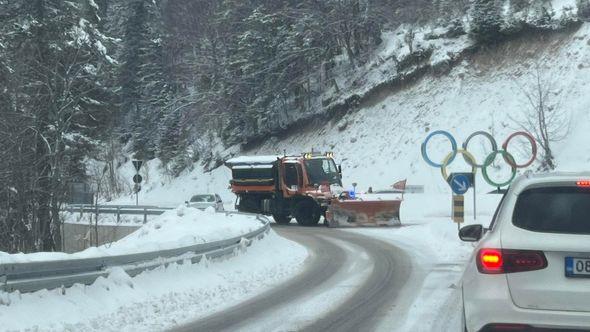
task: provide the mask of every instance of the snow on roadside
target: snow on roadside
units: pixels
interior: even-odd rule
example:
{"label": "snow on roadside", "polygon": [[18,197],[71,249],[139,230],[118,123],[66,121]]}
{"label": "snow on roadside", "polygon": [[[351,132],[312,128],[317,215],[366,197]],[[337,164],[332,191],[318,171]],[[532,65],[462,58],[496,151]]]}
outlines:
{"label": "snow on roadside", "polygon": [[48,260],[75,259],[108,256],[153,251],[176,248],[236,237],[258,229],[262,226],[261,222],[252,216],[217,213],[180,206],[161,215],[142,225],[138,230],[124,238],[108,246],[92,247],[80,252],[71,254],[59,253],[53,253],[9,254],[0,252],[0,263],[30,262]]}
{"label": "snow on roadside", "polygon": [[[459,330],[461,314],[459,284],[463,270],[473,250],[473,244],[461,242],[457,235],[457,225],[450,220],[451,196],[438,194],[434,195],[411,194],[405,196],[401,212],[402,228],[353,229],[349,231],[366,235],[392,243],[412,256],[412,276],[394,306],[399,310],[406,308],[407,312],[395,314],[384,319],[379,329],[385,331],[393,330],[400,331],[446,331]],[[466,194],[466,222],[463,226],[469,224],[480,223],[488,227],[501,195],[479,195],[477,220],[473,219],[469,194]]]}
{"label": "snow on roadside", "polygon": [[[160,331],[208,315],[246,300],[282,283],[299,272],[307,255],[306,248],[281,237],[272,231],[261,240],[257,240],[243,252],[238,251],[235,256],[223,261],[203,261],[197,264],[178,264],[145,272],[131,279],[122,269],[114,269],[108,278],[101,278],[90,286],[77,285],[69,289],[62,296],[60,290],[35,292],[31,294],[3,294],[0,298],[1,302],[9,302],[9,305],[0,305],[0,331],[34,330],[39,331]],[[150,237],[149,231],[141,237]]]}

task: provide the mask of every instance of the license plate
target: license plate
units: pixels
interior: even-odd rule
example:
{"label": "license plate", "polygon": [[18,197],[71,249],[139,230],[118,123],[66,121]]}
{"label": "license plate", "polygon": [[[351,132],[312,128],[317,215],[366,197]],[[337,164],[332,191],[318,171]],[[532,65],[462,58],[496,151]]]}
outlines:
{"label": "license plate", "polygon": [[584,258],[566,257],[565,262],[565,271],[566,277],[585,277],[590,278],[590,258]]}

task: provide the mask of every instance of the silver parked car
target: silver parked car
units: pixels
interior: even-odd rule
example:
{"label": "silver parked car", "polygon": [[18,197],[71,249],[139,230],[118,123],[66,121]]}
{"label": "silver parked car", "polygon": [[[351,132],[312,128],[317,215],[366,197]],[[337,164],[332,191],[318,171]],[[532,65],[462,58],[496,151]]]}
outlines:
{"label": "silver parked car", "polygon": [[224,211],[223,203],[221,197],[217,194],[199,194],[191,197],[190,201],[186,202],[188,207],[198,208],[199,209],[204,210],[209,207],[213,207],[216,212]]}

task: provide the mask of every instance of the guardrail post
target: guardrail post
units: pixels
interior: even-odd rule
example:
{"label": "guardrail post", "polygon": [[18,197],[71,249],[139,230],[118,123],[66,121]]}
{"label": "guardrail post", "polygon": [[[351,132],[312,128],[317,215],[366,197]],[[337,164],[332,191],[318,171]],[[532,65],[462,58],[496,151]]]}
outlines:
{"label": "guardrail post", "polygon": [[99,245],[99,238],[98,225],[99,213],[99,209],[98,205],[95,205],[95,230],[95,246],[98,247]]}
{"label": "guardrail post", "polygon": [[144,218],[143,222],[144,224],[147,223],[147,208],[144,208]]}
{"label": "guardrail post", "polygon": [[121,207],[117,206],[117,224],[121,223],[120,222],[120,208]]}
{"label": "guardrail post", "polygon": [[80,209],[80,220],[83,216],[83,210],[84,212],[83,207],[81,204]]}

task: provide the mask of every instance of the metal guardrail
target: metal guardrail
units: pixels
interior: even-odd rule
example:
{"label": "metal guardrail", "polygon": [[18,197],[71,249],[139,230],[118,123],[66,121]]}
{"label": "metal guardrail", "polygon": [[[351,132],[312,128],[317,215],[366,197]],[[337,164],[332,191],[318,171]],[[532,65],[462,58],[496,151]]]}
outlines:
{"label": "metal guardrail", "polygon": [[91,284],[100,276],[106,277],[109,273],[109,269],[113,267],[121,267],[132,277],[142,272],[174,263],[182,264],[190,260],[191,264],[198,262],[204,257],[215,258],[233,253],[235,249],[244,245],[249,246],[255,238],[263,238],[270,228],[270,220],[263,216],[257,215],[256,218],[263,224],[259,229],[240,236],[224,240],[165,250],[141,253],[91,258],[20,263],[10,263],[0,264],[0,291],[11,292],[18,290],[22,293],[45,289],[66,288],[76,284]]}
{"label": "metal guardrail", "polygon": [[71,204],[66,206],[63,210],[71,213],[75,213],[79,212],[81,217],[83,213],[106,214],[114,214],[117,218],[117,223],[119,223],[121,215],[143,215],[145,224],[147,221],[147,216],[160,215],[169,210],[175,209],[173,208],[161,207],[146,205],[139,206],[135,205],[99,205],[77,204]]}

